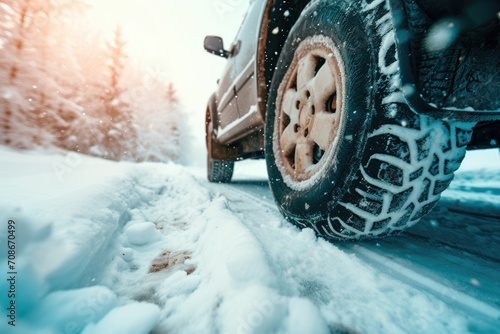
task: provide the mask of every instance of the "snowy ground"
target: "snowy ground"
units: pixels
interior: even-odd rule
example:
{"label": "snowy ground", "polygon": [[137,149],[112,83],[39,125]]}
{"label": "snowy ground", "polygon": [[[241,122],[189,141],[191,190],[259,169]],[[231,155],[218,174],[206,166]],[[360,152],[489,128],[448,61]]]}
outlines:
{"label": "snowy ground", "polygon": [[[500,218],[500,175],[497,162],[491,159],[479,171],[476,164],[467,162],[436,209],[415,228],[401,236],[364,243],[331,244],[315,237],[311,230],[299,230],[285,221],[277,212],[266,184],[262,162],[238,164],[233,185],[214,185],[205,181],[203,170],[175,165],[117,163],[71,154],[67,156],[34,152],[22,154],[0,147],[0,210],[2,217],[0,265],[7,269],[8,219],[15,222],[16,250],[15,267],[16,299],[8,298],[9,281],[0,279],[0,299],[2,310],[1,333],[256,333],[492,333],[500,329],[500,236],[498,225]],[[12,299],[16,302],[16,328],[8,325],[7,308]]]}

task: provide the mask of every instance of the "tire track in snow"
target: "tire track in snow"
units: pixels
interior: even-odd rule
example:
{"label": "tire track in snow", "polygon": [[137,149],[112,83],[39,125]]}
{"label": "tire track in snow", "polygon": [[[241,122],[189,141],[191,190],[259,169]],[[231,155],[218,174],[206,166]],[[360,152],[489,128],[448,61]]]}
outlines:
{"label": "tire track in snow", "polygon": [[[447,304],[453,304],[468,314],[473,314],[484,320],[494,327],[500,317],[500,309],[497,307],[484,302],[468,294],[446,285],[437,281],[435,277],[427,276],[423,273],[416,272],[417,267],[413,267],[411,264],[406,266],[393,260],[381,252],[375,252],[363,244],[341,243],[333,246],[343,251],[351,252],[364,263],[367,264],[375,270],[384,273],[390,277],[395,278],[405,285],[409,285],[419,290],[424,289],[424,291],[432,295]],[[274,203],[259,198],[255,191],[249,191],[228,185],[220,185],[226,194],[233,194],[247,199],[270,210],[275,215],[282,216]],[[255,234],[255,230],[250,223],[246,223],[247,227]]]}

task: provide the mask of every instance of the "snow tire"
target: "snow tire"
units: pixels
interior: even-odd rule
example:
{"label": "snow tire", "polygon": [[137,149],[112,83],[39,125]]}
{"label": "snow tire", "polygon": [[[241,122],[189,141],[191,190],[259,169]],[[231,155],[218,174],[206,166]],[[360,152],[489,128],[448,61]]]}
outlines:
{"label": "snow tire", "polygon": [[216,183],[229,183],[232,178],[234,166],[234,161],[218,160],[213,159],[209,159],[208,164],[208,181]]}
{"label": "snow tire", "polygon": [[[331,240],[361,240],[396,234],[413,225],[432,209],[450,183],[465,154],[465,148],[471,138],[473,123],[448,122],[414,114],[405,103],[400,83],[392,20],[386,1],[369,2],[315,1],[306,8],[290,33],[280,55],[269,93],[266,121],[266,158],[271,188],[279,208],[287,219],[299,226],[313,228],[317,234]],[[302,59],[311,55],[317,58],[325,47],[330,49],[328,56],[335,58],[339,68],[336,80],[341,96],[337,96],[338,127],[327,151],[320,150],[320,157],[309,161],[310,166],[297,173],[299,143],[292,151],[292,158],[287,158],[283,145],[286,127],[294,118],[305,124],[306,116],[287,116],[293,113],[281,110],[288,108],[287,93],[294,84],[298,87],[300,66],[304,67]],[[301,126],[295,125],[296,132]]]}

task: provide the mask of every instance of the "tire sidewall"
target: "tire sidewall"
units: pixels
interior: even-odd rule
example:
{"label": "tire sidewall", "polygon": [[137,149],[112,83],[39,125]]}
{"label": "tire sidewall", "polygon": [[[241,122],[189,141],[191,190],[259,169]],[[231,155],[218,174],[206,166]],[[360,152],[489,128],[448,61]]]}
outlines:
{"label": "tire sidewall", "polygon": [[[305,218],[324,218],[331,207],[342,198],[359,166],[373,117],[373,109],[374,97],[372,92],[376,91],[374,78],[376,74],[376,55],[365,31],[361,17],[355,10],[346,10],[342,2],[330,2],[324,1],[308,7],[292,30],[284,46],[278,62],[277,69],[274,74],[269,94],[266,121],[266,158],[270,182],[275,199],[285,216],[301,220]],[[292,189],[286,183],[276,163],[273,151],[273,134],[276,115],[276,100],[278,96],[278,89],[288,70],[288,65],[292,63],[295,52],[303,40],[314,35],[323,35],[330,38],[338,49],[343,62],[345,75],[344,88],[345,95],[344,104],[345,122],[338,142],[337,153],[333,160],[331,167],[327,168],[314,184],[303,190]]]}

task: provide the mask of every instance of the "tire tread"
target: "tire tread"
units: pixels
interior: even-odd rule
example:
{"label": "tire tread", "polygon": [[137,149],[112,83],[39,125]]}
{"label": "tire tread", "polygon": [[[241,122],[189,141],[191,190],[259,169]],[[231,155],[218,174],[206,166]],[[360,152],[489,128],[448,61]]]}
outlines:
{"label": "tire tread", "polygon": [[229,183],[232,179],[234,168],[234,161],[210,159],[208,163],[209,164],[207,172],[207,177],[210,182],[219,183]]}

